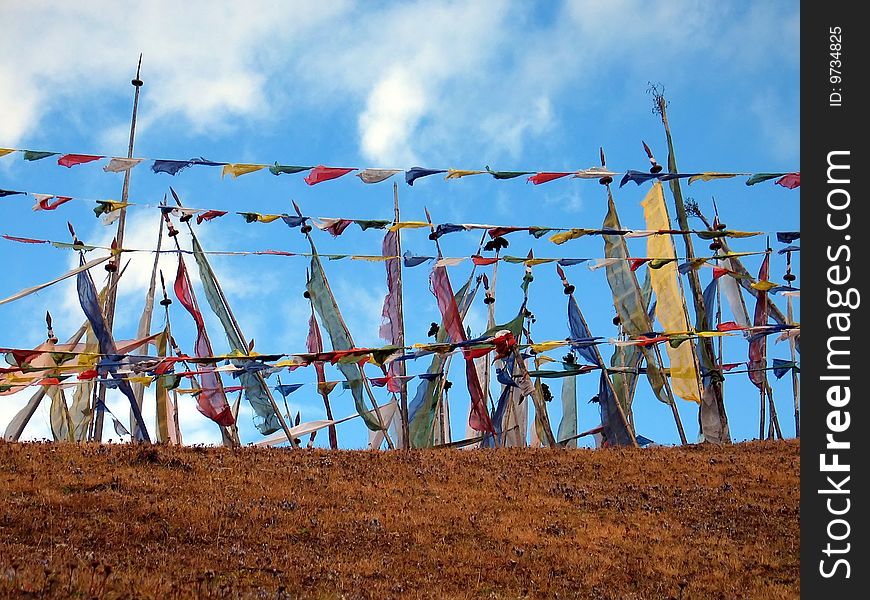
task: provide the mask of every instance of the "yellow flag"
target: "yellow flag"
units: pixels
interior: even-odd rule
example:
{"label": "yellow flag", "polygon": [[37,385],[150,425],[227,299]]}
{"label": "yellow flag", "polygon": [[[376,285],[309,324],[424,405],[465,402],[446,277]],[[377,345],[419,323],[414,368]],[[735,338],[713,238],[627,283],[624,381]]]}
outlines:
{"label": "yellow flag", "polygon": [[695,175],[689,178],[688,182],[690,185],[696,181],[701,180],[707,182],[714,180],[721,179],[726,179],[735,177],[738,174],[732,173],[705,172],[698,175]]}
{"label": "yellow flag", "polygon": [[[651,269],[649,273],[653,290],[656,296],[656,317],[663,327],[665,334],[691,331],[676,262],[670,262],[657,269]],[[675,348],[665,345],[670,363],[671,385],[674,394],[686,400],[701,403],[701,384],[696,364],[693,345],[689,339]],[[656,181],[642,203],[647,229],[660,230],[671,229],[661,184]],[[647,256],[673,259],[676,255],[671,235],[656,235],[647,239]]]}
{"label": "yellow flag", "polygon": [[569,343],[566,341],[559,340],[555,341],[547,341],[531,345],[531,348],[537,353],[541,353],[553,349],[566,346]]}
{"label": "yellow flag", "polygon": [[266,167],[266,165],[258,164],[233,163],[224,165],[221,174],[221,178],[228,174],[236,178],[242,175],[258,171]]}
{"label": "yellow flag", "polygon": [[353,260],[359,260],[373,262],[381,262],[393,258],[397,257],[386,257],[378,255],[352,255],[349,257]]}
{"label": "yellow flag", "polygon": [[428,227],[429,223],[425,222],[411,221],[405,222],[398,222],[389,227],[389,231],[395,231],[406,228],[419,228]]}
{"label": "yellow flag", "polygon": [[0,157],[2,157],[7,155],[17,150],[14,149],[2,148],[0,148],[0,149]]}
{"label": "yellow flag", "polygon": [[751,287],[759,291],[765,292],[777,286],[777,284],[771,282],[766,280],[760,280],[751,284]]}
{"label": "yellow flag", "polygon": [[551,262],[553,262],[557,259],[549,258],[532,258],[530,259],[526,259],[523,263],[527,266],[534,266]]}
{"label": "yellow flag", "polygon": [[556,233],[548,239],[555,244],[560,245],[566,242],[586,235],[592,231],[591,229],[579,229],[575,228],[567,231]]}
{"label": "yellow flag", "polygon": [[445,179],[458,179],[466,176],[480,174],[484,173],[486,171],[474,170],[466,170],[452,169],[448,169],[448,173]]}

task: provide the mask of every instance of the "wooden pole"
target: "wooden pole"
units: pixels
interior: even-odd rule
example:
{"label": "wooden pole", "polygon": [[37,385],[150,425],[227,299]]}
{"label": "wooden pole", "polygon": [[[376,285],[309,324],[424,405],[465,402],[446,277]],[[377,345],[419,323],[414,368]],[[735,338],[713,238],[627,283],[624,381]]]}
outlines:
{"label": "wooden pole", "polygon": [[783,439],[775,405],[773,392],[768,382],[765,383],[767,396],[769,400],[770,419],[768,433],[768,438],[771,439],[777,438],[778,439]]}
{"label": "wooden pole", "polygon": [[[795,432],[795,436],[800,439],[800,390],[797,369],[792,365],[791,371],[794,406]],[[787,317],[789,325],[794,325],[793,301],[791,296],[787,296]],[[787,272],[786,281],[789,286],[794,279],[794,276],[791,271],[791,260],[792,254],[790,250],[786,255],[787,257]],[[796,347],[794,337],[789,337],[790,356],[793,364],[796,364]]]}
{"label": "wooden pole", "polygon": [[765,402],[764,387],[759,388],[760,398],[760,411],[759,434],[758,439],[760,440],[764,439],[765,412]]}
{"label": "wooden pole", "polygon": [[[133,157],[136,124],[140,91],[143,83],[140,77],[142,58],[141,52],[135,78],[130,82],[135,89],[128,148],[127,158]],[[122,188],[121,205],[115,241],[118,249],[123,248],[126,219],[126,205],[128,201],[131,171],[133,169],[126,169]],[[106,303],[105,312],[106,324],[109,332],[112,332],[117,298],[117,281],[119,276],[115,270],[109,273],[109,290]],[[94,416],[94,427],[93,440],[101,443],[104,420],[104,411],[98,410]],[[105,404],[106,388],[104,382],[98,385],[97,405]]]}
{"label": "wooden pole", "polygon": [[[397,229],[396,234],[397,259],[398,265],[396,297],[399,323],[399,337],[396,344],[404,348],[405,344],[405,335],[403,301],[403,266],[401,244],[401,229]],[[405,451],[410,450],[409,416],[407,382],[403,379],[400,388],[400,416],[401,420],[402,446]],[[394,223],[400,223],[400,214],[398,190],[398,185],[394,182],[393,190],[394,200]],[[404,378],[407,374],[406,361],[399,361],[399,375]]]}
{"label": "wooden pole", "polygon": [[[659,90],[654,89],[656,111],[660,114],[662,123],[665,130],[668,148],[668,173],[678,173],[677,168],[673,140],[669,125],[667,114],[667,102],[663,94]],[[708,329],[702,289],[697,271],[693,269],[688,274],[689,281],[694,303],[696,317],[701,330]],[[682,231],[689,231],[687,214],[678,178],[670,181],[679,226]],[[728,422],[721,385],[719,381],[714,380],[711,385],[719,415],[722,431],[726,436],[723,441],[731,441],[728,433]],[[708,364],[715,364],[715,356],[712,341],[708,338],[700,338],[699,345],[707,360]],[[692,260],[695,256],[691,236],[688,232],[682,236],[684,242],[687,260]]]}

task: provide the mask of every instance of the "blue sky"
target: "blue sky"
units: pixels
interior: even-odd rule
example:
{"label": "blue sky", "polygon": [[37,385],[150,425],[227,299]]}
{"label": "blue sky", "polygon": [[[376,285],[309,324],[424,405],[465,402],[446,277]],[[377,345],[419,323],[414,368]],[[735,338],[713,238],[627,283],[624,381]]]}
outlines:
{"label": "blue sky", "polygon": [[[0,147],[125,156],[136,59],[143,52],[142,93],[135,156],[175,159],[203,156],[217,161],[369,167],[409,167],[571,171],[597,165],[600,145],[614,170],[648,168],[640,140],[647,141],[661,163],[667,158],[663,131],[647,91],[649,81],[664,85],[681,171],[799,171],[799,11],[797,2],[510,2],[427,2],[169,3],[3,3],[0,20],[11,25],[0,42]],[[541,186],[480,176],[451,181],[435,176],[408,186],[398,177],[403,220],[423,220],[426,206],[436,222],[599,228],[606,210],[604,189],[593,181],[564,178]],[[299,174],[276,177],[264,171],[234,179],[219,177],[219,168],[194,167],[175,176],[153,174],[144,163],[132,171],[131,202],[156,205],[172,184],[188,206],[267,213],[291,212],[291,198],[310,216],[392,219],[392,181],[367,186],[352,176],[308,187]],[[261,352],[304,352],[308,307],[303,296],[306,259],[270,257],[217,257],[212,261],[244,331]],[[798,231],[800,192],[767,183],[747,187],[742,178],[683,187],[708,215],[715,196],[724,222],[736,230]],[[52,158],[30,163],[15,154],[0,158],[0,188],[96,199],[119,198],[122,176],[101,171],[102,162],[65,169]],[[33,347],[44,340],[44,311],[51,310],[59,338],[67,338],[84,320],[70,280],[0,309],[0,346]],[[375,345],[385,287],[383,264],[344,260],[326,263],[327,274],[357,345]],[[0,199],[1,233],[67,241],[67,220],[87,243],[108,243],[115,231],[93,217],[91,202],[71,202],[53,212],[31,212],[32,198],[17,196]],[[207,250],[307,249],[304,237],[280,224],[247,224],[235,214],[198,227]],[[77,259],[70,251],[0,241],[0,258],[5,266],[0,298],[68,270]],[[530,301],[536,341],[566,337],[565,298],[553,265],[536,266]],[[568,270],[593,334],[614,337],[613,308],[603,270],[593,272],[581,265]],[[424,343],[430,322],[439,320],[425,265],[405,271],[406,339]],[[122,283],[115,337],[128,338],[135,332],[150,271],[150,256],[137,253]],[[735,441],[757,435],[758,395],[744,374],[727,377],[726,406]],[[641,383],[634,403],[637,432],[665,444],[678,441],[670,411]],[[510,236],[510,254],[555,257],[603,257],[602,239],[590,236],[560,246],[519,233]],[[314,230],[319,252],[378,254],[383,232],[351,228],[336,239]],[[158,213],[145,207],[130,209],[126,247],[154,248]],[[498,322],[516,314],[522,265],[503,265],[498,275]],[[643,229],[640,202],[648,188],[630,185],[614,191],[623,226]],[[184,398],[182,428],[187,442],[215,442],[217,430]],[[596,376],[578,379],[580,429],[597,425],[597,412],[585,401],[598,391]],[[773,383],[783,433],[794,435],[790,379]],[[441,238],[445,256],[468,256],[476,250],[479,234],[459,233]],[[322,401],[306,386],[291,397],[304,420],[323,418]],[[403,248],[430,255],[434,247],[422,229],[404,232]],[[451,397],[455,437],[462,437],[467,403],[458,385]],[[338,430],[343,447],[365,446],[364,426],[351,422]],[[190,319],[175,302],[172,328],[192,347]],[[27,438],[45,437],[48,431],[47,401],[24,433]],[[680,400],[679,408],[690,439],[697,437],[697,407]],[[20,395],[0,397],[0,427],[27,399]],[[487,312],[480,296],[466,321],[475,334],[483,331]],[[746,342],[739,338],[727,340],[725,362],[746,361]],[[240,419],[243,442],[258,439],[246,406]],[[209,315],[207,322],[216,351],[228,349],[216,321]],[[335,415],[352,414],[350,394],[333,397]],[[471,265],[468,261],[449,270],[455,287],[467,278]],[[734,241],[737,250],[764,250],[763,237]],[[282,381],[313,381],[311,369],[282,375]],[[770,340],[769,356],[788,359],[788,347]],[[774,254],[771,279],[782,281],[784,258]],[[166,256],[160,265],[169,280],[175,272],[174,259]],[[630,244],[634,256],[645,256],[644,240]],[[118,398],[109,403],[118,415],[128,414]],[[429,361],[409,365],[409,373],[424,372]],[[745,266],[756,273],[761,257],[749,257]],[[456,365],[449,377],[462,382]]]}

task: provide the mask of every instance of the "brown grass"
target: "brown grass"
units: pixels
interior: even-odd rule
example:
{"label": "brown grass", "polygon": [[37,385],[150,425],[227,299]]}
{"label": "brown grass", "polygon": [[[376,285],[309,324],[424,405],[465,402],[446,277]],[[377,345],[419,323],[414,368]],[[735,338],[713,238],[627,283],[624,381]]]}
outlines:
{"label": "brown grass", "polygon": [[754,442],[732,446],[582,451],[420,451],[409,454],[372,452],[193,448],[0,443],[0,597],[99,598],[525,598],[796,598],[799,594],[799,446],[798,442]]}

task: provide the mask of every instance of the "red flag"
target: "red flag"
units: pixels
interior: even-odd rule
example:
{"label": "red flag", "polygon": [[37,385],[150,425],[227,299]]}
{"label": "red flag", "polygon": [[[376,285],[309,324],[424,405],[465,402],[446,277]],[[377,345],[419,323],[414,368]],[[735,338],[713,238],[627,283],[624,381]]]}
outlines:
{"label": "red flag", "polygon": [[[435,267],[430,276],[430,283],[432,291],[436,298],[442,317],[442,324],[452,341],[456,343],[467,341],[461,318],[447,272],[444,267]],[[466,357],[466,377],[471,403],[471,408],[469,418],[469,424],[474,430],[481,431],[494,432],[494,428],[487,410],[483,394],[474,361]]]}
{"label": "red flag", "polygon": [[651,259],[647,258],[631,258],[630,261],[630,271],[635,272],[638,268]]}
{"label": "red flag", "polygon": [[491,239],[492,238],[501,237],[505,235],[513,232],[522,230],[529,231],[530,228],[526,227],[495,227],[488,230],[487,232]]}
{"label": "red flag", "polygon": [[789,189],[794,189],[800,186],[800,172],[794,173],[789,173],[778,179],[775,183]]}
{"label": "red flag", "polygon": [[[751,341],[749,345],[749,378],[760,390],[764,389],[766,378],[767,355],[766,351],[767,337],[762,335]],[[756,302],[753,325],[757,327],[768,325],[768,293],[764,291],[759,291],[756,297]],[[758,281],[767,281],[769,276],[769,254],[766,254],[759,271]]]}
{"label": "red flag", "polygon": [[47,240],[43,240],[30,238],[26,238],[7,235],[3,234],[2,237],[7,240],[12,241],[23,243],[36,244],[43,244],[48,242]]}
{"label": "red flag", "polygon": [[[72,199],[72,197],[63,197],[47,196],[49,197],[40,198],[33,209],[36,210],[54,210]],[[51,202],[52,198],[58,198],[53,202]]]}
{"label": "red flag", "polygon": [[[306,342],[306,348],[308,352],[316,355],[323,353],[323,346],[322,337],[316,317],[313,304],[312,303],[311,314],[309,320],[309,330]],[[329,420],[333,420],[331,406],[328,399],[328,392],[324,392],[324,385],[326,382],[324,362],[321,360],[314,360],[314,364],[318,385],[318,389],[324,401],[326,413]],[[328,428],[328,432],[331,448],[337,449],[338,445],[337,438],[337,434],[334,424]]]}
{"label": "red flag", "polygon": [[204,212],[197,215],[196,221],[198,225],[205,221],[210,221],[216,218],[226,215],[228,211],[212,210],[208,210]]}
{"label": "red flag", "polygon": [[469,348],[463,348],[462,350],[463,356],[467,359],[473,359],[481,357],[486,355],[493,351],[493,347],[473,347]]}
{"label": "red flag", "polygon": [[344,231],[353,221],[349,219],[337,219],[326,227],[325,226],[324,230],[330,233],[333,237],[337,237],[343,233]]}
{"label": "red flag", "polygon": [[572,174],[573,173],[567,172],[539,172],[529,177],[527,181],[531,182],[537,185],[555,180]]}
{"label": "red flag", "polygon": [[[200,379],[201,391],[196,397],[198,409],[202,414],[223,426],[230,426],[235,422],[230,407],[227,402],[219,375],[215,373],[213,365],[205,364],[201,366],[202,375]],[[174,288],[175,293],[180,303],[184,306],[194,319],[197,330],[197,336],[194,348],[196,357],[210,357],[214,355],[206,332],[203,318],[196,301],[183,258],[179,255],[179,263]]]}
{"label": "red flag", "polygon": [[724,322],[717,325],[717,330],[721,332],[734,331],[742,330],[746,329],[745,327],[740,325],[733,321],[727,321],[729,322]]}
{"label": "red flag", "polygon": [[716,280],[730,272],[728,269],[722,267],[714,266],[713,269],[713,279]]}
{"label": "red flag", "polygon": [[311,170],[304,180],[308,185],[314,185],[318,183],[340,177],[352,171],[357,170],[354,168],[343,168],[327,167],[322,165],[318,165]]}
{"label": "red flag", "polygon": [[58,158],[57,164],[69,168],[81,164],[87,163],[104,158],[104,156],[73,154],[67,154]]}
{"label": "red flag", "polygon": [[497,262],[499,258],[493,257],[484,257],[480,255],[475,255],[471,257],[474,264],[478,266],[484,266],[493,264]]}

